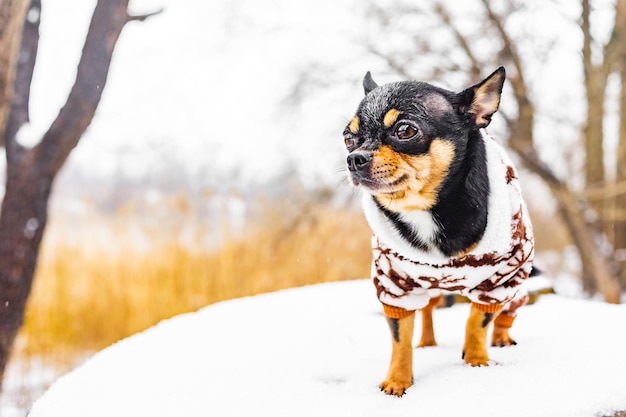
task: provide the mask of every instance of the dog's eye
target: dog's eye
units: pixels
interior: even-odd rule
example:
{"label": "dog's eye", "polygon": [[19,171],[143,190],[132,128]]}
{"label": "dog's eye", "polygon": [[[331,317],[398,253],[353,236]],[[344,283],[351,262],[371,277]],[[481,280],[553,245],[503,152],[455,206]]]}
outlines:
{"label": "dog's eye", "polygon": [[397,126],[396,132],[395,132],[398,139],[403,140],[408,140],[414,137],[418,134],[418,128],[412,125],[406,123],[402,123]]}
{"label": "dog's eye", "polygon": [[350,149],[354,147],[356,144],[356,140],[353,136],[349,135],[345,135],[344,137],[344,141],[346,148]]}

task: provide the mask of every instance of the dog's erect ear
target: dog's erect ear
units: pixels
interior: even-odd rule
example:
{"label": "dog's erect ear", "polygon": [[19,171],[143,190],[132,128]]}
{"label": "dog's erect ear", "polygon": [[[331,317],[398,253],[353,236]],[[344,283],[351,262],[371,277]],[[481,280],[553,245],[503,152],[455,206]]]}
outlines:
{"label": "dog's erect ear", "polygon": [[483,81],[467,89],[459,94],[462,111],[473,116],[475,120],[477,127],[482,128],[489,125],[492,116],[498,109],[503,86],[505,79],[505,71],[504,67],[500,67]]}
{"label": "dog's erect ear", "polygon": [[365,94],[366,95],[371,91],[377,87],[378,87],[378,85],[373,79],[371,75],[370,71],[368,71],[365,76],[363,80],[363,86]]}

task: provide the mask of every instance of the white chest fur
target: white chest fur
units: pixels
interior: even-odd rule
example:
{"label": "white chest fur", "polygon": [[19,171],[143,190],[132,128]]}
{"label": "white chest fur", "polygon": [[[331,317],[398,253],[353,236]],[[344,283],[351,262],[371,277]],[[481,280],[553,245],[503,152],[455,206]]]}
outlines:
{"label": "white chest fur", "polygon": [[419,210],[400,214],[400,219],[411,228],[413,233],[420,238],[420,240],[429,246],[433,246],[435,237],[439,228],[435,220],[429,211],[424,211]]}
{"label": "white chest fur", "polygon": [[436,222],[430,212],[421,210],[400,214],[399,219],[409,227],[414,234],[424,243],[428,246],[434,248],[429,251],[424,251],[414,246],[403,237],[393,224],[380,209],[369,193],[363,193],[363,207],[366,218],[375,235],[389,246],[402,255],[411,259],[419,259],[425,261],[430,261],[436,263],[448,259],[432,245],[434,239],[439,228]]}

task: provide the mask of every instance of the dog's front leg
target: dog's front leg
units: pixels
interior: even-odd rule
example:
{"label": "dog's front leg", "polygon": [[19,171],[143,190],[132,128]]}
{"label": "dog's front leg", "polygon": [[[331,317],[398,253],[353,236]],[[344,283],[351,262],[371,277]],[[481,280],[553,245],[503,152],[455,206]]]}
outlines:
{"label": "dog's front leg", "polygon": [[467,364],[474,366],[488,366],[489,357],[487,351],[487,333],[489,326],[502,307],[501,305],[485,305],[476,303],[472,303],[469,318],[467,322],[465,341],[463,351],[463,358]]}
{"label": "dog's front leg", "polygon": [[412,359],[413,353],[412,346],[415,312],[410,312],[407,316],[400,318],[394,318],[386,316],[388,324],[390,329],[392,341],[392,355],[388,373],[386,379],[380,385],[381,390],[390,395],[402,396],[413,383]]}

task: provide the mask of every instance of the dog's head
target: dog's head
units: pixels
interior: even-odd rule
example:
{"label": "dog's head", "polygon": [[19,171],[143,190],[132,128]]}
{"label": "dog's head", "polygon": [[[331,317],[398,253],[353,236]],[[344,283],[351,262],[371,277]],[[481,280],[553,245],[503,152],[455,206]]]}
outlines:
{"label": "dog's head", "polygon": [[384,208],[393,212],[406,212],[416,210],[429,210],[437,203],[439,190],[444,182],[463,164],[469,139],[480,129],[487,126],[498,108],[505,75],[505,69],[501,67],[483,81],[459,93],[448,91],[423,82],[409,81],[392,83],[378,86],[367,72],[363,84],[366,95],[344,131],[344,139],[348,152],[347,165],[351,182],[371,193]]}

